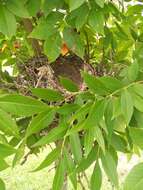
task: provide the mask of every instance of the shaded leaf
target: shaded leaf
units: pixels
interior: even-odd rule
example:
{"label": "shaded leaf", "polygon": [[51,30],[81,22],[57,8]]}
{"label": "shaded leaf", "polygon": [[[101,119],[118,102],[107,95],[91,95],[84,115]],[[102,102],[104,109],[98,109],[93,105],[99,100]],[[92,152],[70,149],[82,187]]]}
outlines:
{"label": "shaded leaf", "polygon": [[33,95],[34,95],[42,99],[50,101],[59,101],[63,99],[63,97],[60,92],[57,91],[52,89],[44,88],[33,88],[31,91]]}
{"label": "shaded leaf", "polygon": [[67,90],[71,92],[77,92],[78,91],[78,87],[77,86],[73,81],[69,79],[64,77],[60,77],[60,82],[63,87]]}

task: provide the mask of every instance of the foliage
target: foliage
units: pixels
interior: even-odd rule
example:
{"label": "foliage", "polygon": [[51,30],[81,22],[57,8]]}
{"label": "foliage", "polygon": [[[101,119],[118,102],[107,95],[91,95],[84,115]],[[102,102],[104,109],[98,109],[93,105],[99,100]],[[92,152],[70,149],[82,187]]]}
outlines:
{"label": "foliage", "polygon": [[[118,152],[131,155],[135,153],[139,153],[143,148],[143,130],[142,126],[143,118],[143,68],[142,63],[143,59],[142,55],[143,45],[142,16],[143,4],[138,0],[134,5],[133,1],[87,0],[27,0],[23,1],[15,0],[0,0],[0,59],[1,63],[0,68],[0,150],[0,171],[4,170],[9,167],[5,159],[9,156],[13,154],[13,167],[20,162],[24,163],[29,154],[38,154],[42,147],[55,142],[56,147],[47,156],[33,172],[40,170],[50,165],[55,162],[55,168],[56,170],[52,190],[58,190],[62,189],[66,175],[73,185],[73,189],[77,189],[77,182],[82,185],[81,174],[85,174],[86,169],[95,164],[89,185],[89,189],[101,189],[102,179],[102,170],[104,170],[113,186],[118,189],[119,183],[117,171],[118,157]],[[39,78],[37,84],[26,86],[26,92],[20,91],[16,84],[17,76],[24,76],[24,72],[21,73],[20,66],[25,63],[32,56],[38,56],[44,53],[48,58],[48,63],[43,66],[44,70],[39,67],[38,74]],[[76,82],[65,76],[60,76],[58,89],[56,81],[53,82],[54,73],[51,69],[54,64],[58,64],[59,57],[64,60],[68,59],[71,55],[81,60],[84,67],[81,72],[82,80]],[[133,189],[140,190],[142,186],[142,163],[134,167],[124,183],[124,190]],[[46,74],[49,86],[45,88],[40,84],[41,78]],[[12,75],[3,69],[8,65],[13,71]],[[0,178],[0,189],[5,189],[4,183]],[[31,63],[30,69],[36,70],[36,66]],[[27,147],[29,150],[28,154],[24,153]],[[29,80],[34,77],[31,73]],[[69,64],[74,65],[71,61]]]}

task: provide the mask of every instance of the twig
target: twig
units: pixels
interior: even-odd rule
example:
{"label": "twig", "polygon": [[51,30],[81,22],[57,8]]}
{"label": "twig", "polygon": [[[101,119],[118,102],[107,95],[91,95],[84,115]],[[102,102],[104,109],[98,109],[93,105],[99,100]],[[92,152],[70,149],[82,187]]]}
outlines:
{"label": "twig", "polygon": [[31,149],[24,157],[24,158],[20,165],[26,164],[25,163],[27,160],[30,154],[32,154],[32,153]]}
{"label": "twig", "polygon": [[78,175],[78,180],[82,188],[82,190],[86,190],[83,183],[81,179],[81,177],[82,176]]}
{"label": "twig", "polygon": [[49,169],[48,172],[48,173],[52,171],[52,170],[57,168],[57,165],[55,165],[55,166]]}
{"label": "twig", "polygon": [[86,61],[89,65],[90,61],[90,48],[88,36],[86,31],[84,31],[86,39],[87,50],[86,53]]}
{"label": "twig", "polygon": [[90,188],[90,184],[88,178],[85,171],[84,173],[83,171],[83,175],[87,183],[88,187],[89,188]]}

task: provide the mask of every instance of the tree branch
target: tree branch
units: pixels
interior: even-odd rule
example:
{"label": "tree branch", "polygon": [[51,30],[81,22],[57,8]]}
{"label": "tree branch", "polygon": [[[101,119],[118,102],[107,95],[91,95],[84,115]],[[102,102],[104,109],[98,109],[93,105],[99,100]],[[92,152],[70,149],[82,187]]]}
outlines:
{"label": "tree branch", "polygon": [[[31,38],[26,39],[28,40],[29,44],[31,44],[34,51],[34,53],[37,57],[38,56],[40,55],[42,50],[41,49],[40,44],[39,46],[38,40]],[[33,25],[30,19],[24,18],[23,20],[23,24],[25,29],[28,35],[29,34],[31,33],[33,29]]]}

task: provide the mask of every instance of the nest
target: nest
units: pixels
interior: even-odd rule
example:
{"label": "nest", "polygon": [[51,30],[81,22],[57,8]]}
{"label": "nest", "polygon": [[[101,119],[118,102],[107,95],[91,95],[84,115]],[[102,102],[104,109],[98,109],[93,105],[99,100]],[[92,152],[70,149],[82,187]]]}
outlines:
{"label": "nest", "polygon": [[84,67],[84,63],[82,59],[75,55],[71,55],[64,57],[59,57],[54,63],[50,64],[49,65],[48,60],[46,56],[42,55],[38,57],[33,57],[28,60],[23,64],[18,64],[19,74],[16,79],[16,85],[19,90],[22,94],[27,94],[27,93],[31,87],[50,88],[58,90],[64,93],[64,89],[62,87],[59,82],[59,77],[61,76],[66,77],[70,79],[79,86],[80,89],[81,85],[82,87],[83,81],[81,77],[81,71]]}

